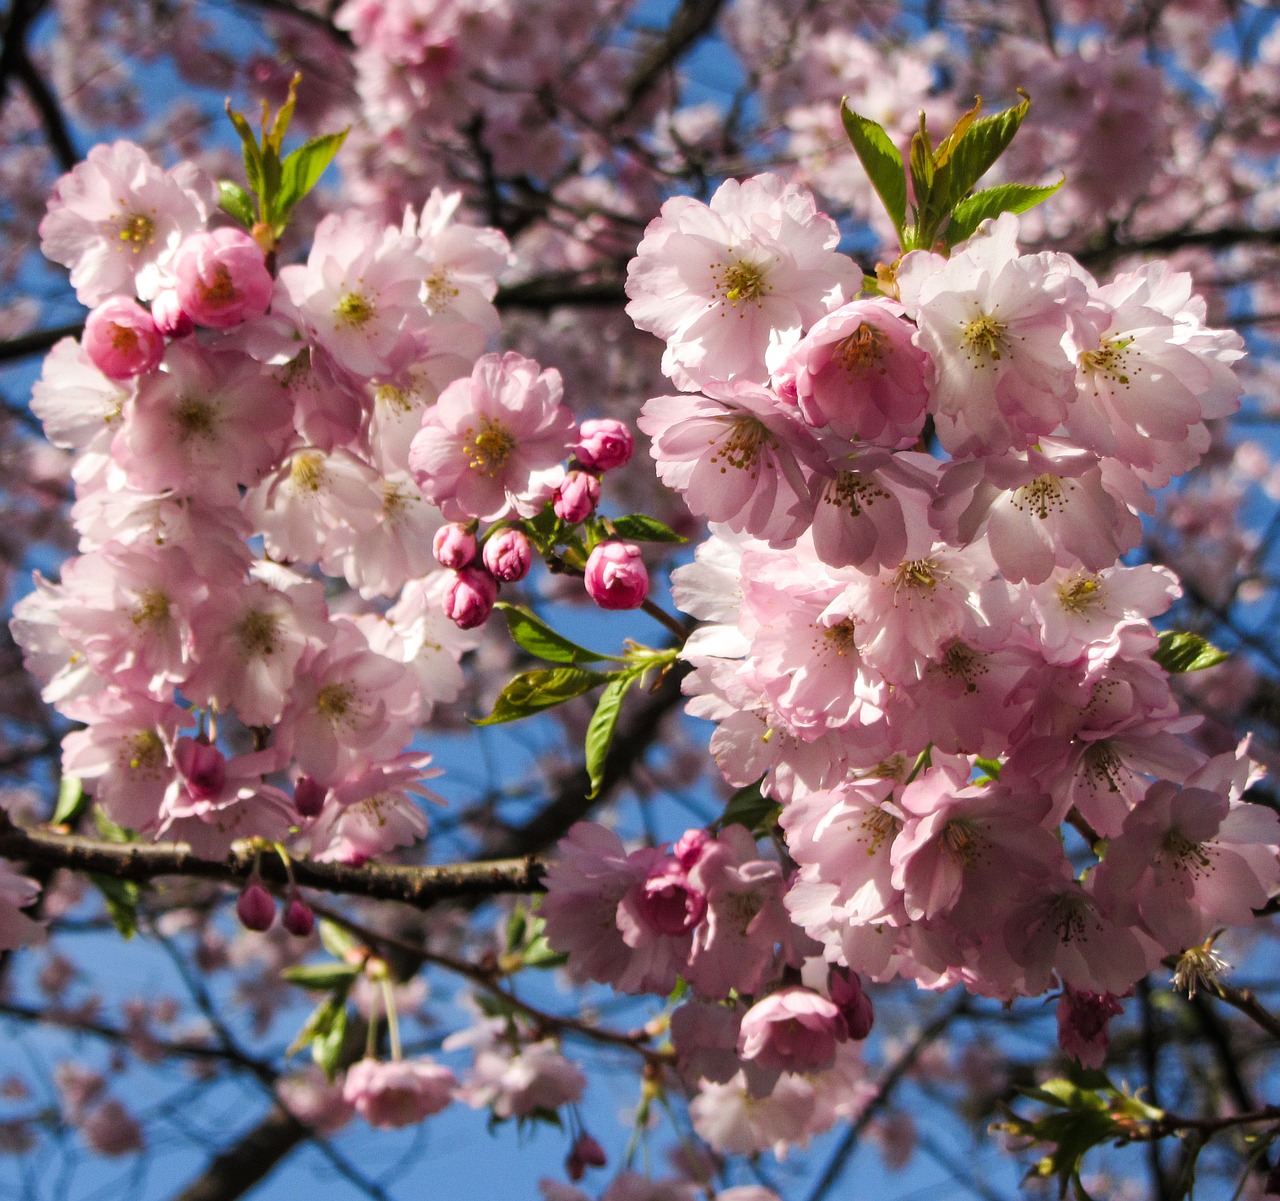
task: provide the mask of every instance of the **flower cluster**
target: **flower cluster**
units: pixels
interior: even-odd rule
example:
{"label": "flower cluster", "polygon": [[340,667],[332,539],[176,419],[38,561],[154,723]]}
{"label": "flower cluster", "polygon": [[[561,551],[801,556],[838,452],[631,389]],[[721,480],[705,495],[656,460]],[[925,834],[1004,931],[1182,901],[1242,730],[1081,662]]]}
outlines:
{"label": "flower cluster", "polygon": [[782,905],[807,938],[771,921],[749,933],[725,975],[707,932],[722,928],[699,847],[625,854],[611,834],[576,832],[549,879],[548,930],[570,953],[570,970],[628,991],[667,992],[679,975],[699,996],[672,1020],[706,1096],[734,1073],[754,1096],[839,1064],[838,1043],[856,1024],[835,983],[797,992],[763,963],[825,964],[832,980],[911,978],[930,990],[957,985],[1004,1000],[1064,988],[1063,1046],[1094,1062],[1119,999],[1164,957],[1199,953],[1224,926],[1246,925],[1280,885],[1280,818],[1243,798],[1252,772],[1245,748],[1212,757],[1185,737],[1198,723],[1179,712],[1153,622],[1181,592],[1171,571],[1121,562],[1138,544],[1153,490],[1196,464],[1209,443],[1206,423],[1237,408],[1239,337],[1210,327],[1187,276],[1153,262],[1101,286],[1066,254],[1019,252],[1016,216],[988,221],[949,257],[920,249],[904,256],[867,298],[855,299],[834,254],[835,228],[798,189],[767,176],[721,187],[709,204],[675,199],[649,227],[628,276],[629,313],[667,341],[664,367],[681,393],[650,399],[640,420],[661,477],[714,532],[672,580],[676,605],[704,622],[685,645],[691,713],[717,723],[710,747],[727,782],[781,802],[780,823],[796,873],[784,881],[740,827],[727,827],[710,862],[771,881],[767,904],[748,906],[758,922]]}

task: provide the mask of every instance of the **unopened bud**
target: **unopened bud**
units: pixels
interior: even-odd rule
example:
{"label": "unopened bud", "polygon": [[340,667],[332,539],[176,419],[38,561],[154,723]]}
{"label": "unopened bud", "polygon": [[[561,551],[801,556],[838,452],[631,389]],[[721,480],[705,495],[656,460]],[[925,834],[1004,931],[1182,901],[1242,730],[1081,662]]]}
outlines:
{"label": "unopened bud", "polygon": [[327,795],[327,789],[313,778],[308,775],[301,775],[294,785],[294,799],[296,811],[304,818],[317,816],[322,811]]}
{"label": "unopened bud", "polygon": [[566,1170],[570,1179],[575,1182],[581,1179],[587,1167],[602,1167],[608,1162],[603,1147],[591,1136],[584,1131],[576,1140],[566,1160]]}
{"label": "unopened bud", "polygon": [[314,911],[299,898],[295,896],[290,899],[286,905],[282,920],[283,927],[292,935],[302,938],[308,937],[314,929],[315,919]]}
{"label": "unopened bud", "polygon": [[446,616],[462,629],[471,629],[483,624],[491,613],[498,594],[498,582],[482,568],[467,567],[459,571],[443,597],[443,606]]}
{"label": "unopened bud", "polygon": [[506,582],[516,582],[525,578],[531,568],[534,555],[532,544],[526,535],[520,530],[508,527],[493,533],[485,543],[482,556],[485,567],[499,580]]}
{"label": "unopened bud", "polygon": [[634,437],[629,427],[621,421],[606,418],[584,420],[579,429],[579,442],[575,450],[575,457],[586,467],[602,472],[624,466],[630,459],[634,450]]}
{"label": "unopened bud", "polygon": [[574,524],[584,521],[594,513],[601,494],[601,487],[599,477],[587,471],[569,471],[562,482],[555,490],[553,498],[553,511],[562,520]]}
{"label": "unopened bud", "polygon": [[274,898],[258,881],[252,881],[247,885],[238,898],[236,908],[239,919],[247,929],[263,933],[271,927],[275,919],[276,908]]}
{"label": "unopened bud", "polygon": [[641,552],[635,544],[612,541],[598,544],[588,558],[584,574],[584,584],[589,595],[602,609],[621,610],[638,608],[646,599],[649,586],[648,572],[640,556]]}
{"label": "unopened bud", "polygon": [[474,533],[460,523],[451,523],[439,528],[433,539],[433,555],[443,567],[459,570],[471,564],[476,557],[477,543]]}

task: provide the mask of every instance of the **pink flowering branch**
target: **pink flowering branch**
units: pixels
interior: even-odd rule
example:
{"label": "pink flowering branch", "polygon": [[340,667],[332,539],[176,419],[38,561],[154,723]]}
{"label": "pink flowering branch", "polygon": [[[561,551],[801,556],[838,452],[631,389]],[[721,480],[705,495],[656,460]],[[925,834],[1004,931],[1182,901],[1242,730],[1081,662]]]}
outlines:
{"label": "pink flowering branch", "polygon": [[[274,854],[235,848],[223,859],[203,858],[181,844],[119,844],[83,837],[15,826],[6,814],[0,813],[0,857],[45,867],[58,867],[139,882],[167,876],[183,876],[232,882],[246,881],[256,870],[266,882],[284,885],[289,881],[283,864]],[[294,879],[298,885],[319,890],[401,902],[425,908],[445,899],[540,891],[544,865],[531,855],[521,858],[419,867],[367,863],[359,866],[300,859],[291,860]]]}

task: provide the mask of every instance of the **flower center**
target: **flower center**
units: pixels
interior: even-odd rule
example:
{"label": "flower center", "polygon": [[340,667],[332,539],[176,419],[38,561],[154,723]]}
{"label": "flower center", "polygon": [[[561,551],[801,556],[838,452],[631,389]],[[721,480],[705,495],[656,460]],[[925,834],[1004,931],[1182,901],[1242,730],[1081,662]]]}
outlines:
{"label": "flower center", "polygon": [[940,571],[937,564],[931,559],[903,561],[898,568],[893,579],[895,591],[905,588],[914,591],[930,591],[934,589],[939,579],[944,578],[947,573]]}
{"label": "flower center", "polygon": [[1059,477],[1051,474],[1044,474],[1037,477],[1030,483],[1018,489],[1014,494],[1013,505],[1021,511],[1030,511],[1041,520],[1045,520],[1051,512],[1060,512],[1065,510],[1069,485]]}
{"label": "flower center", "polygon": [[961,326],[961,342],[971,361],[976,357],[994,362],[1000,360],[1004,351],[1007,347],[1006,325],[986,314],[981,314]]}
{"label": "flower center", "polygon": [[233,303],[237,298],[237,289],[225,264],[215,264],[211,280],[207,281],[197,276],[196,288],[203,303],[214,306],[224,306]]}
{"label": "flower center", "polygon": [[315,706],[317,713],[336,725],[352,717],[357,693],[351,685],[344,683],[332,683],[324,686],[317,692]]}
{"label": "flower center", "polygon": [[377,387],[375,393],[375,402],[403,413],[411,412],[413,405],[409,393],[403,389],[390,384],[382,384]]}
{"label": "flower center", "polygon": [[870,856],[874,856],[888,839],[893,838],[901,827],[901,823],[890,813],[884,809],[876,808],[864,814],[860,827],[866,834],[866,853]]}
{"label": "flower center", "polygon": [[855,622],[848,618],[836,624],[827,628],[825,632],[825,638],[837,655],[843,657],[852,652],[856,654],[855,629]]}
{"label": "flower center", "polygon": [[179,440],[184,442],[197,438],[209,439],[214,435],[216,421],[216,410],[207,401],[191,398],[184,398],[174,413],[178,428]]}
{"label": "flower center", "polygon": [[155,222],[149,217],[138,213],[125,214],[121,219],[117,235],[122,249],[127,248],[137,255],[154,241]]}
{"label": "flower center", "polygon": [[1078,574],[1061,583],[1058,589],[1059,602],[1066,611],[1079,614],[1096,605],[1103,599],[1102,582],[1098,576]]}
{"label": "flower center", "polygon": [[277,614],[268,611],[255,609],[247,612],[235,631],[243,647],[248,654],[255,656],[269,656],[277,650],[277,636],[280,620]]}
{"label": "flower center", "polygon": [[462,450],[468,459],[468,466],[473,470],[486,474],[491,478],[495,478],[516,447],[516,438],[504,426],[489,418],[482,418],[480,433],[476,434],[473,427],[468,428]]}
{"label": "flower center", "polygon": [[1079,363],[1082,370],[1091,375],[1104,375],[1116,382],[1127,386],[1130,381],[1127,372],[1127,348],[1132,344],[1133,338],[1126,338],[1103,342],[1097,351],[1082,351],[1079,356]]}
{"label": "flower center", "polygon": [[383,487],[382,515],[388,520],[393,522],[405,516],[410,506],[417,498],[407,490],[400,483],[390,480],[385,480]]}
{"label": "flower center", "polygon": [[758,302],[763,295],[770,290],[766,282],[764,267],[742,261],[736,261],[723,269],[720,278],[718,290],[732,307],[737,308],[740,302],[745,303]]}
{"label": "flower center", "polygon": [[453,285],[451,275],[447,269],[441,268],[434,272],[424,280],[424,292],[423,303],[429,309],[447,308],[450,302],[459,296],[459,289]]}
{"label": "flower center", "polygon": [[166,622],[170,616],[170,603],[166,593],[158,589],[149,589],[138,594],[138,603],[132,614],[132,621],[137,626],[156,625]]}
{"label": "flower center", "polygon": [[128,326],[112,323],[110,327],[110,340],[113,349],[119,353],[131,355],[138,351],[138,335],[136,330]]}
{"label": "flower center", "polygon": [[753,416],[742,415],[731,419],[726,436],[720,440],[710,460],[712,464],[720,463],[720,474],[725,474],[730,467],[739,470],[747,470],[754,478],[758,473],[758,461],[762,447],[774,445],[773,438],[761,421]]}
{"label": "flower center", "polygon": [[318,452],[301,453],[293,459],[290,470],[290,482],[299,491],[319,492],[324,477],[323,458]]}
{"label": "flower center", "polygon": [[875,327],[864,322],[845,338],[836,344],[833,354],[847,373],[854,374],[861,372],[879,363],[883,356],[885,338],[882,332]]}
{"label": "flower center", "polygon": [[965,691],[969,693],[977,692],[976,677],[986,674],[988,669],[982,662],[982,656],[963,642],[955,642],[947,650],[940,664],[940,669],[946,676],[963,682]]}
{"label": "flower center", "polygon": [[164,745],[159,735],[153,730],[145,730],[137,733],[127,740],[121,750],[120,759],[132,771],[140,771],[153,775],[164,765],[166,758]]}
{"label": "flower center", "polygon": [[340,323],[355,328],[359,328],[365,325],[375,316],[376,307],[371,300],[357,292],[350,292],[343,296],[335,307],[335,315]]}
{"label": "flower center", "polygon": [[1193,842],[1180,831],[1173,828],[1166,834],[1162,844],[1160,857],[1193,876],[1199,876],[1212,866],[1211,855],[1202,844]]}
{"label": "flower center", "polygon": [[840,470],[836,475],[835,482],[824,491],[824,498],[827,504],[837,504],[852,516],[859,516],[864,506],[869,507],[880,499],[887,499],[889,494],[875,483],[872,478],[858,473]]}

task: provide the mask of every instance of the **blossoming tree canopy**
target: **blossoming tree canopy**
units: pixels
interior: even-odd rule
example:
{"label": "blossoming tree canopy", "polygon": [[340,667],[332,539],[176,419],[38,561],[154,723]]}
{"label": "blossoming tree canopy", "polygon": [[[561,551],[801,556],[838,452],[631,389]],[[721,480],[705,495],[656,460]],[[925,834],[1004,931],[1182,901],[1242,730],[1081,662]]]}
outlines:
{"label": "blossoming tree canopy", "polygon": [[[29,414],[66,460],[65,530],[12,605],[11,634],[51,716],[39,718],[61,788],[48,812],[0,808],[0,948],[44,956],[35,982],[66,1026],[155,1058],[185,1054],[269,1090],[272,1107],[240,1149],[213,1161],[189,1197],[238,1196],[304,1137],[370,1197],[388,1194],[344,1149],[359,1130],[376,1164],[399,1130],[441,1129],[468,1108],[560,1142],[539,1186],[546,1201],[777,1200],[788,1188],[765,1169],[834,1130],[835,1152],[795,1186],[822,1198],[863,1133],[873,1132],[890,1167],[910,1158],[917,1137],[899,1085],[1001,1121],[1011,1149],[1035,1148],[1033,1172],[1084,1199],[1115,1144],[1144,1143],[1161,1201],[1221,1159],[1241,1192],[1274,1193],[1280,1116],[1259,1098],[1275,1067],[1223,1013],[1280,1034],[1262,991],[1232,985],[1226,955],[1266,965],[1267,915],[1280,891],[1280,816],[1261,782],[1273,749],[1225,719],[1223,673],[1266,672],[1268,639],[1231,623],[1238,592],[1269,587],[1261,541],[1230,596],[1159,545],[1168,505],[1182,540],[1200,535],[1196,490],[1227,457],[1221,432],[1246,395],[1245,344],[1182,260],[1101,254],[1090,211],[1109,213],[1106,237],[1133,229],[1154,175],[1099,171],[1079,107],[1105,69],[1104,113],[1137,129],[1154,65],[1066,50],[1047,21],[1049,123],[1037,130],[1029,97],[989,114],[917,79],[904,56],[862,67],[837,18],[790,17],[764,0],[737,6],[731,30],[780,132],[736,145],[668,92],[670,68],[718,20],[720,5],[687,3],[645,53],[496,3],[348,3],[289,27],[355,100],[315,106],[295,75],[253,124],[226,101],[241,161],[116,137],[65,163],[38,221],[39,245],[87,311],[82,329],[48,340]],[[204,1024],[185,1034],[143,1004],[118,1024],[64,1003],[79,969],[57,949],[100,900],[117,932],[164,947]],[[151,1137],[125,1090],[71,1060],[57,1068],[58,1111],[96,1155],[135,1155]],[[996,1066],[1013,1048],[960,1024],[1038,1019],[1052,1000],[1055,1026],[1021,1075]],[[623,1063],[634,1106],[619,1129],[593,1069]],[[820,95],[806,53],[864,75],[847,98]],[[1214,1071],[1160,1063],[1164,1036],[1214,1047]],[[870,231],[882,253],[866,270],[848,249]],[[655,1169],[648,1152],[674,1135],[674,1167]],[[35,1126],[0,1114],[18,1152]],[[0,1017],[40,1016],[19,997]],[[337,157],[345,196],[325,190]]]}

